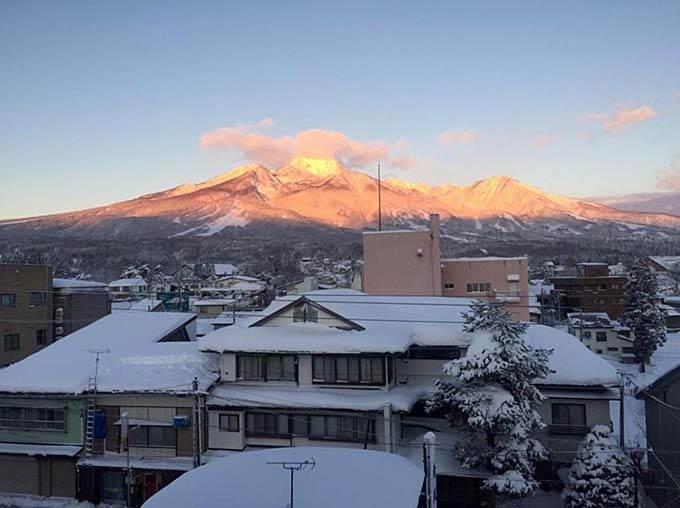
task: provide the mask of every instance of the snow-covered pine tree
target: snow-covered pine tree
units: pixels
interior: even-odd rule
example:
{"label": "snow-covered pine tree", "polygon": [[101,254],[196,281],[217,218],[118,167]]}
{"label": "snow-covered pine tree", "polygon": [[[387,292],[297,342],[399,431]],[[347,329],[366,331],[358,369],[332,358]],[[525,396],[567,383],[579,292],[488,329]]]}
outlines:
{"label": "snow-covered pine tree", "polygon": [[530,495],[536,486],[533,476],[535,462],[545,457],[544,447],[529,435],[544,426],[536,409],[544,398],[532,383],[534,379],[541,378],[549,374],[548,359],[551,351],[531,348],[522,337],[527,328],[526,324],[513,322],[506,311],[498,306],[479,301],[472,304],[470,312],[466,314],[464,330],[472,335],[472,341],[464,357],[447,363],[444,367],[445,377],[436,382],[436,391],[429,405],[430,409],[444,412],[453,428],[460,432],[462,437],[455,452],[464,467],[488,471],[492,474],[485,482],[485,488],[497,493],[518,498]]}
{"label": "snow-covered pine tree", "polygon": [[562,495],[562,499],[566,508],[632,508],[634,504],[633,466],[631,460],[620,448],[607,426],[598,425],[593,428],[580,445],[570,471],[566,487]]}
{"label": "snow-covered pine tree", "polygon": [[633,350],[636,359],[640,366],[640,371],[645,373],[645,366],[649,364],[653,353],[666,341],[665,312],[660,308],[657,293],[658,288],[656,278],[647,264],[642,260],[638,259],[629,273],[625,288],[626,296],[624,307],[619,319],[620,323],[629,328],[634,335]]}

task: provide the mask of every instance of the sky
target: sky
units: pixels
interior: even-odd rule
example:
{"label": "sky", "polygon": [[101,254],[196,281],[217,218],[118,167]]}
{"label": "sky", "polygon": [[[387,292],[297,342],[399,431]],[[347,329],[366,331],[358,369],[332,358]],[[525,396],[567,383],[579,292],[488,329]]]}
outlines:
{"label": "sky", "polygon": [[67,211],[111,203],[185,183],[203,181],[246,162],[260,162],[272,168],[294,155],[333,156],[356,169],[373,173],[379,160],[388,176],[433,184],[454,183],[462,186],[501,172],[550,192],[579,197],[680,189],[680,1],[561,2],[408,2],[282,2],[64,1],[0,0],[0,219]]}

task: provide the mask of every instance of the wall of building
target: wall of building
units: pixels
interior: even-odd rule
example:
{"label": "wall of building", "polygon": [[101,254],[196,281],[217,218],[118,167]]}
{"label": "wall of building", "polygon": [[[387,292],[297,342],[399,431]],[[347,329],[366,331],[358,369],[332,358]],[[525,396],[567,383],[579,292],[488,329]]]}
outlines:
{"label": "wall of building", "polygon": [[[7,309],[0,307],[0,367],[16,362],[43,348],[52,343],[53,339],[53,308],[52,285],[52,271],[50,267],[43,265],[30,265],[0,264],[0,294],[7,293],[13,294],[15,299],[15,308]],[[19,350],[5,350],[5,335],[19,334]],[[30,291],[45,292],[45,304],[40,306],[30,305]],[[45,344],[39,344],[37,340],[37,334],[40,329],[45,330]]]}
{"label": "wall of building", "polygon": [[[111,313],[110,298],[108,292],[103,292],[91,291],[78,293],[76,289],[66,291],[56,291],[54,295],[54,301],[55,315],[59,308],[63,309],[63,323],[55,323],[55,328],[60,325],[63,329],[62,337],[82,328]],[[55,336],[60,335],[55,332]]]}
{"label": "wall of building", "polygon": [[488,283],[491,287],[491,293],[495,301],[505,302],[509,311],[516,320],[529,321],[528,258],[520,258],[451,258],[442,260],[442,295],[452,297],[480,298],[484,299],[487,295],[483,293],[468,291],[468,284],[477,283]]}
{"label": "wall of building", "polygon": [[382,232],[363,233],[363,255],[364,261],[362,279],[363,289],[367,294],[384,295],[441,295],[440,246],[439,216],[431,216],[430,231]]}
{"label": "wall of building", "polygon": [[44,408],[63,409],[65,412],[66,426],[65,430],[36,430],[0,429],[0,442],[35,444],[59,444],[82,445],[83,441],[83,425],[82,415],[84,405],[82,399],[57,399],[22,397],[0,397],[0,407],[23,407]]}

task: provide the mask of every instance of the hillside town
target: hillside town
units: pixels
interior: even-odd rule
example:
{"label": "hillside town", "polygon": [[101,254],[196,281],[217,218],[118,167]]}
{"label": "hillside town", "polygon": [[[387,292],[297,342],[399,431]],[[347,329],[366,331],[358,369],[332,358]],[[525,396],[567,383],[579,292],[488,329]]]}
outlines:
{"label": "hillside town", "polygon": [[[391,482],[402,486],[388,506],[439,508],[501,507],[512,501],[541,503],[527,506],[598,506],[596,496],[615,496],[619,507],[670,507],[678,495],[677,385],[680,381],[680,255],[641,257],[631,266],[584,261],[570,267],[543,262],[544,279],[530,279],[530,257],[442,257],[439,215],[432,214],[427,229],[364,231],[362,259],[338,261],[305,257],[299,260],[305,278],[278,283],[241,272],[238,262],[187,264],[171,275],[139,262],[122,269],[119,280],[56,279],[48,265],[0,264],[0,323],[3,340],[0,362],[0,505],[27,499],[72,499],[82,503],[137,507],[214,506],[220,496],[205,486],[218,474],[245,507],[253,495],[236,472],[244,467],[283,493],[290,467],[295,470],[299,500],[322,488],[353,481],[361,498],[376,497],[381,482],[371,464],[383,461]],[[204,505],[181,502],[200,489]]]}

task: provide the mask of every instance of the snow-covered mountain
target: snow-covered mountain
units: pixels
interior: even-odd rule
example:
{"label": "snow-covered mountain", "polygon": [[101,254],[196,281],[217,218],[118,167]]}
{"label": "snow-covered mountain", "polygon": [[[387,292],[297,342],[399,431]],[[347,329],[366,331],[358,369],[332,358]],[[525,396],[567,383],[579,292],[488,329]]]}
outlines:
{"label": "snow-covered mountain", "polygon": [[[256,164],[241,166],[202,183],[181,185],[172,189],[101,207],[69,213],[0,222],[0,230],[47,231],[51,233],[106,237],[119,235],[204,236],[215,234],[227,227],[264,221],[278,223],[301,223],[358,229],[375,223],[377,218],[377,182],[373,177],[344,167],[334,160],[298,158],[275,170]],[[401,223],[425,218],[432,212],[438,212],[444,220],[467,221],[503,229],[521,229],[537,223],[549,223],[554,230],[576,223],[586,228],[588,224],[607,222],[628,225],[645,225],[663,228],[680,228],[680,217],[670,214],[623,211],[597,203],[550,194],[520,182],[508,176],[502,175],[481,180],[467,187],[452,185],[432,186],[391,179],[382,182],[382,205],[384,221]]]}

